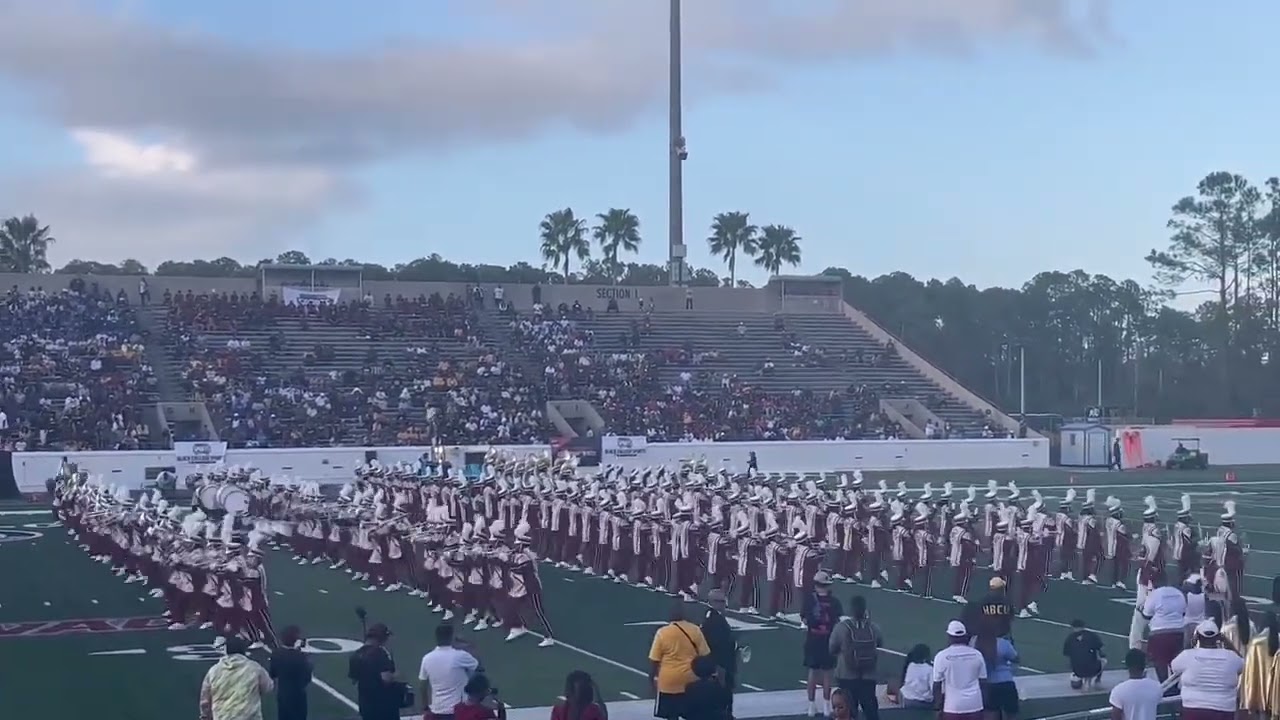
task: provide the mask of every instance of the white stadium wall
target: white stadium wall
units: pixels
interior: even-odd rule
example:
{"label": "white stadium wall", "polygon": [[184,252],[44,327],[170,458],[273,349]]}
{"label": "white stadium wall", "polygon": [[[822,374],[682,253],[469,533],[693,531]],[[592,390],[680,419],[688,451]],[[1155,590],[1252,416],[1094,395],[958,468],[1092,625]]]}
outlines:
{"label": "white stadium wall", "polygon": [[[812,472],[846,470],[916,470],[1038,468],[1049,466],[1049,441],[1041,439],[975,439],[971,440],[842,441],[645,444],[641,442],[624,457],[606,455],[606,462],[629,467],[673,465],[684,459],[704,456],[712,468],[726,467],[733,471],[745,471],[749,452],[755,451],[761,472]],[[383,464],[417,461],[431,447],[396,447],[388,448],[330,448],[227,450],[225,463],[253,467],[269,475],[331,484],[349,481],[371,451]],[[57,473],[64,456],[92,475],[100,475],[105,483],[136,488],[152,479],[160,469],[179,467],[176,451],[105,451],[73,453],[42,452],[14,453],[11,460],[19,491],[25,494],[44,492],[46,481]],[[488,446],[445,448],[446,455],[456,468],[463,468],[465,453],[488,451]],[[502,451],[518,455],[544,452],[547,445],[500,447]]]}
{"label": "white stadium wall", "polygon": [[1202,451],[1208,453],[1210,466],[1280,464],[1280,428],[1228,428],[1185,425],[1161,425],[1157,426],[1127,426],[1116,429],[1116,437],[1121,440],[1121,451],[1124,468],[1135,468],[1153,464],[1162,464],[1176,448],[1180,439],[1198,439]]}

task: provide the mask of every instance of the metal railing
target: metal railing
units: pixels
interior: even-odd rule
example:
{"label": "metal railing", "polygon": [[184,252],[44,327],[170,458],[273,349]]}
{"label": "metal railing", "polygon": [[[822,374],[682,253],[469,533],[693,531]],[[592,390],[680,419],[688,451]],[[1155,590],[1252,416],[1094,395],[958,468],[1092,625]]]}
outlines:
{"label": "metal railing", "polygon": [[[1026,720],[1099,720],[1110,718],[1112,708],[1108,704],[1098,708],[1035,718],[1029,718]],[[1163,699],[1159,705],[1157,719],[1164,720],[1177,717],[1178,710],[1181,706],[1181,698],[1177,696],[1171,696]],[[1178,676],[1174,675],[1162,683],[1162,690],[1167,691],[1177,684]]]}

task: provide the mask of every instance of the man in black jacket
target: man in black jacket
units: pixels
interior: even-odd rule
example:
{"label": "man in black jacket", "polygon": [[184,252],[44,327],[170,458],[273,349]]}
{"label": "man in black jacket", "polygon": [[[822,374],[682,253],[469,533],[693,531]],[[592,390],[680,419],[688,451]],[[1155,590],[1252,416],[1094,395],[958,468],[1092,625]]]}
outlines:
{"label": "man in black jacket", "polygon": [[[719,668],[725,688],[732,694],[735,686],[738,653],[735,635],[724,615],[726,607],[726,596],[723,590],[717,588],[708,592],[708,604],[710,608],[701,624],[701,630],[710,650],[710,656]],[[732,713],[732,695],[730,701],[730,713]]]}

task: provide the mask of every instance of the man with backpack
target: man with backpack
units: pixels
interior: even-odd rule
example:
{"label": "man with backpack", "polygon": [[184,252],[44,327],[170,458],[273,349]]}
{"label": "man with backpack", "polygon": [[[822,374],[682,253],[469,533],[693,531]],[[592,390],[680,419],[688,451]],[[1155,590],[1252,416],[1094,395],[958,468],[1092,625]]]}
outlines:
{"label": "man with backpack", "polygon": [[843,619],[834,626],[830,639],[830,650],[837,660],[834,674],[837,686],[849,694],[851,704],[861,708],[863,717],[867,720],[878,720],[877,673],[878,652],[883,645],[883,637],[879,627],[868,619],[865,597],[855,596],[851,599],[850,610],[852,617]]}

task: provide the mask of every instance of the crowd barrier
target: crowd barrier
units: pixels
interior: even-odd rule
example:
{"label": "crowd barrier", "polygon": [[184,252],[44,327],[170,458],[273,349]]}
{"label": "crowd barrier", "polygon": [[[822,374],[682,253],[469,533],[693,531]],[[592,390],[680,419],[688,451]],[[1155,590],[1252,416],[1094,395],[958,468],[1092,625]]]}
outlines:
{"label": "crowd barrier", "polygon": [[[605,437],[597,442],[593,460],[583,459],[586,467],[596,462],[633,468],[676,464],[685,459],[704,457],[711,469],[726,468],[734,472],[745,472],[752,451],[761,472],[803,473],[860,469],[869,471],[1028,468],[1049,466],[1049,441],[1042,439],[1014,439],[680,443],[645,443],[643,438]],[[65,457],[83,471],[102,476],[105,483],[134,488],[147,484],[164,470],[182,474],[216,462],[253,467],[272,477],[316,481],[326,484],[349,482],[356,467],[374,458],[385,464],[443,457],[455,466],[474,472],[482,465],[489,446],[412,447],[354,447],[283,449],[226,449],[223,443],[186,443],[170,451],[32,452],[11,454],[10,461],[19,491],[24,494],[44,492],[46,481],[57,473]],[[548,445],[499,446],[498,450],[519,456],[552,451]]]}

